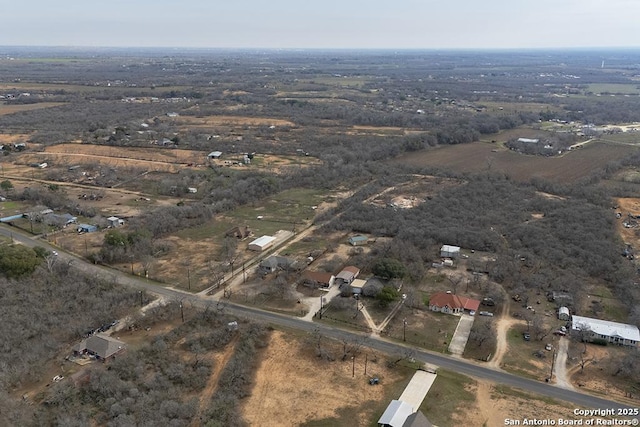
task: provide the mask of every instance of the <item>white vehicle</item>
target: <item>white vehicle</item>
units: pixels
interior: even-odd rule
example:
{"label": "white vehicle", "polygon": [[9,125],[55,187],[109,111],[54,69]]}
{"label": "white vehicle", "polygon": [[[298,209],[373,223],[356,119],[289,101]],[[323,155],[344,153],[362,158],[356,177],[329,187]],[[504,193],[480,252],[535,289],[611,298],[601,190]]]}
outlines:
{"label": "white vehicle", "polygon": [[64,376],[60,375],[55,375],[57,376],[53,377],[53,381],[55,382],[59,382],[64,379]]}

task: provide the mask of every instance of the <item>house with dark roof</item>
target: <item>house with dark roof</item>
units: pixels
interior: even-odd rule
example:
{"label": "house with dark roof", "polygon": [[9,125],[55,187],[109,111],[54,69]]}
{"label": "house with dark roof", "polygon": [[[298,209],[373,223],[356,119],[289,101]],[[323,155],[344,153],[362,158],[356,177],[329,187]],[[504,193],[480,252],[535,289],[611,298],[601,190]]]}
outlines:
{"label": "house with dark roof", "polygon": [[436,311],[449,314],[459,314],[465,311],[477,311],[481,301],[461,296],[456,295],[449,292],[440,292],[431,296],[429,303],[429,307],[432,311]]}
{"label": "house with dark roof", "polygon": [[98,333],[87,338],[73,348],[74,354],[79,355],[87,354],[92,355],[101,360],[105,360],[114,356],[124,350],[127,347],[125,343],[107,335]]}
{"label": "house with dark roof", "polygon": [[303,278],[302,276],[303,283],[317,287],[326,288],[332,287],[335,281],[335,276],[330,273],[311,271],[306,270],[303,274]]}
{"label": "house with dark roof", "polygon": [[405,421],[402,427],[433,427],[432,423],[431,423],[421,411],[419,411],[409,415]]}

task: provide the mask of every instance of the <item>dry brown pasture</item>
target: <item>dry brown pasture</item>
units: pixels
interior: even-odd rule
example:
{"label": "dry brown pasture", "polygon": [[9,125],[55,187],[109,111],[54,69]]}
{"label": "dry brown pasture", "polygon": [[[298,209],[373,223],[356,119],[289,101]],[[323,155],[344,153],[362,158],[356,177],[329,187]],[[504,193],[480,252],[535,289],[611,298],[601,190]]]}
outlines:
{"label": "dry brown pasture", "polygon": [[65,103],[57,102],[41,102],[43,103],[25,104],[0,104],[0,115],[4,115],[11,114],[24,111],[30,111],[39,109],[55,107],[65,105]]}
{"label": "dry brown pasture", "polygon": [[25,142],[28,140],[29,136],[28,134],[0,134],[0,144],[8,144]]}
{"label": "dry brown pasture", "polygon": [[496,144],[478,142],[474,143],[444,146],[404,155],[391,161],[421,167],[432,167],[444,170],[450,170],[460,173],[476,173],[484,171],[503,173],[518,181],[527,181],[535,177],[557,182],[572,182],[588,176],[592,172],[602,168],[609,162],[618,160],[637,152],[638,148],[632,146],[609,144],[602,142],[592,142],[580,149],[568,152],[558,157],[547,157],[523,155],[509,150],[500,149]]}
{"label": "dry brown pasture", "polygon": [[178,125],[182,125],[189,129],[217,126],[284,126],[293,127],[297,126],[293,122],[286,120],[263,117],[235,116],[229,115],[223,116],[216,115],[212,116],[179,116],[173,119]]}

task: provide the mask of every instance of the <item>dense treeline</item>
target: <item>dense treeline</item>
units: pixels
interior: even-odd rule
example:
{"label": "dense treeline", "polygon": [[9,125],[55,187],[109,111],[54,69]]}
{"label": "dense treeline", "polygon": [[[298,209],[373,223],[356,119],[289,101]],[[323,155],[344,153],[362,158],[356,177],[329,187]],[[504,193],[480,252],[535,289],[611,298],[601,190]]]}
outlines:
{"label": "dense treeline", "polygon": [[[346,231],[393,237],[393,241],[379,256],[393,257],[413,266],[410,271],[424,271],[424,267],[439,258],[438,248],[442,244],[451,244],[497,254],[496,261],[475,267],[480,271],[487,271],[492,278],[511,289],[518,286],[533,287],[546,291],[568,288],[577,294],[581,292],[579,282],[594,278],[605,280],[632,309],[640,299],[640,288],[630,283],[633,272],[627,260],[620,256],[623,246],[616,236],[611,212],[607,207],[588,200],[585,189],[563,189],[574,196],[565,200],[551,199],[538,194],[534,186],[515,183],[501,176],[475,176],[458,186],[436,195],[413,209],[397,209],[362,203],[362,197],[354,197],[340,206],[343,215],[325,227]],[[609,200],[591,196],[597,203]]]}
{"label": "dense treeline", "polygon": [[90,330],[119,318],[141,302],[137,292],[123,289],[103,279],[86,275],[53,257],[49,257],[48,262],[44,263],[31,274],[14,279],[0,278],[0,305],[3,315],[3,326],[0,330],[2,346],[0,353],[0,390],[5,390],[40,379],[46,368],[46,364],[41,362],[51,360],[70,350],[70,346]]}

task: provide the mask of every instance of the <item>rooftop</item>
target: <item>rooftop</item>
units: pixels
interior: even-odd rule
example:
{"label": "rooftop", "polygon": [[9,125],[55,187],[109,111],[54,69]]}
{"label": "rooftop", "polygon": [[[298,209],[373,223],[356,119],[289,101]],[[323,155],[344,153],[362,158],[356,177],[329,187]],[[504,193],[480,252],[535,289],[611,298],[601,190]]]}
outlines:
{"label": "rooftop", "polygon": [[585,324],[593,332],[600,335],[612,337],[617,337],[638,342],[640,342],[640,332],[637,326],[615,322],[578,316],[572,316],[572,330],[580,330]]}

